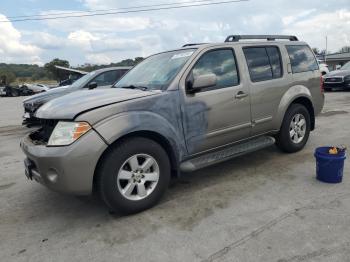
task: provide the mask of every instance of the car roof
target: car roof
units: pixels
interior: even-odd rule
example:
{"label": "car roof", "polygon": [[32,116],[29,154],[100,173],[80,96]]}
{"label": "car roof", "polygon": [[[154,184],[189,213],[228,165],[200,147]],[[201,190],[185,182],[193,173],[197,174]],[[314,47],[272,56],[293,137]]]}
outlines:
{"label": "car roof", "polygon": [[248,40],[250,41],[230,42],[213,43],[193,44],[187,44],[179,49],[175,49],[177,50],[190,49],[204,49],[210,47],[217,47],[231,45],[235,46],[250,45],[271,45],[275,44],[290,45],[307,45],[307,43],[302,41],[254,41]]}
{"label": "car roof", "polygon": [[[292,35],[229,35],[224,42],[210,43],[190,43],[186,44],[179,48],[171,50],[168,50],[161,52],[153,54],[149,57],[156,55],[164,53],[172,52],[176,51],[196,49],[198,51],[208,48],[215,47],[221,48],[219,47],[236,46],[247,46],[247,45],[251,46],[258,45],[256,46],[269,45],[309,45],[305,42],[299,41],[297,37]],[[277,39],[284,39],[282,40],[275,40]]]}

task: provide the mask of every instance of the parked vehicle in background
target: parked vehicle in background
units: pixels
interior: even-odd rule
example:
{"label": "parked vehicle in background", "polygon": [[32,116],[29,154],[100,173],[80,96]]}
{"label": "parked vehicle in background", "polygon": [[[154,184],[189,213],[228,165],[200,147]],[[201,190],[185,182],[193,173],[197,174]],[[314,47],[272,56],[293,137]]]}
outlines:
{"label": "parked vehicle in background", "polygon": [[0,87],[0,96],[14,97],[21,96],[29,96],[34,94],[34,92],[32,90],[25,86],[11,86],[7,85],[7,86]]}
{"label": "parked vehicle in background", "polygon": [[22,124],[27,126],[31,126],[39,124],[38,119],[34,116],[37,109],[47,102],[58,97],[65,95],[69,93],[84,89],[108,88],[124,75],[131,67],[112,67],[110,68],[106,68],[93,71],[85,75],[79,79],[69,86],[63,86],[48,90],[47,92],[35,95],[28,98],[23,101],[24,113],[24,120]]}
{"label": "parked vehicle in background", "polygon": [[330,72],[327,64],[321,61],[317,61],[319,62],[319,66],[321,74],[321,75],[325,75]]}
{"label": "parked vehicle in background", "polygon": [[40,84],[29,84],[25,83],[19,87],[24,88],[28,88],[28,89],[33,91],[33,95],[34,94],[45,92],[49,90],[49,89],[46,85]]}
{"label": "parked vehicle in background", "polygon": [[6,87],[4,86],[0,86],[0,96],[7,96]]}
{"label": "parked vehicle in background", "polygon": [[[282,150],[290,153],[300,151],[305,145],[311,132],[315,127],[315,116],[322,110],[324,99],[319,68],[315,57],[309,46],[294,36],[239,36],[231,35],[223,43],[194,45],[188,44],[177,50],[160,53],[149,57],[138,64],[110,89],[75,92],[48,102],[37,111],[36,115],[43,124],[42,128],[22,139],[21,146],[26,155],[25,164],[26,176],[39,182],[56,191],[81,195],[90,194],[95,188],[110,210],[126,213],[139,212],[156,204],[168,187],[170,177],[179,173],[192,171],[275,144]],[[262,41],[241,41],[257,39]],[[276,39],[291,40],[287,41],[276,41]]]}
{"label": "parked vehicle in background", "polygon": [[348,90],[350,90],[350,62],[345,63],[340,69],[336,70],[330,72],[324,76],[324,89],[327,91],[331,91],[335,89]]}
{"label": "parked vehicle in background", "polygon": [[[89,73],[88,72],[81,70],[71,68],[55,65],[55,68],[60,72],[62,73],[57,74],[60,76],[60,80],[58,86],[64,86],[71,85],[80,78],[85,75]],[[62,77],[66,77],[64,78],[62,80]]]}

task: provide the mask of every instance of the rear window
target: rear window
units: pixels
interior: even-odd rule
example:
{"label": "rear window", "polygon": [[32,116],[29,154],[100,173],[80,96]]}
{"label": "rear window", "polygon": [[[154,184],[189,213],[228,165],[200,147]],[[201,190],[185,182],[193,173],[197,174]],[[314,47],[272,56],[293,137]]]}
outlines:
{"label": "rear window", "polygon": [[255,82],[270,80],[276,78],[280,78],[282,75],[282,71],[281,58],[280,53],[277,47],[247,47],[243,49],[246,59],[249,71],[251,80]]}
{"label": "rear window", "polygon": [[289,45],[287,46],[286,46],[290,59],[292,70],[293,73],[297,73],[311,71],[319,69],[316,59],[311,49],[306,45]]}

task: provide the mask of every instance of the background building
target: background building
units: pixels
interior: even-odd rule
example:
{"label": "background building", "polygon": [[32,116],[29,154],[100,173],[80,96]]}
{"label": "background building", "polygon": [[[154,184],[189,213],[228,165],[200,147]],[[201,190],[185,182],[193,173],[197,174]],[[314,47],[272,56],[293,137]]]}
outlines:
{"label": "background building", "polygon": [[317,57],[319,60],[326,61],[326,62],[328,66],[329,70],[335,70],[338,65],[341,66],[350,61],[350,52],[345,52],[343,53],[337,53],[325,55],[317,55]]}

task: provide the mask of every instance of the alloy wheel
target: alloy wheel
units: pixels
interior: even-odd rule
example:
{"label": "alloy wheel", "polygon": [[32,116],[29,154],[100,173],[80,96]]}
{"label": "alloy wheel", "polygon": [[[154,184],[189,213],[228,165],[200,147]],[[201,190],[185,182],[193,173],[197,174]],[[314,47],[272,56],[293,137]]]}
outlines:
{"label": "alloy wheel", "polygon": [[120,169],[118,173],[117,178],[118,190],[123,196],[129,200],[135,200],[133,201],[144,199],[152,193],[156,187],[159,180],[159,166],[156,160],[152,156],[145,154],[136,154],[127,159],[123,164]]}

